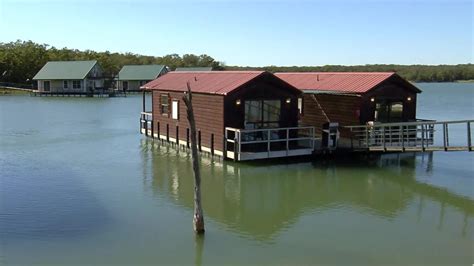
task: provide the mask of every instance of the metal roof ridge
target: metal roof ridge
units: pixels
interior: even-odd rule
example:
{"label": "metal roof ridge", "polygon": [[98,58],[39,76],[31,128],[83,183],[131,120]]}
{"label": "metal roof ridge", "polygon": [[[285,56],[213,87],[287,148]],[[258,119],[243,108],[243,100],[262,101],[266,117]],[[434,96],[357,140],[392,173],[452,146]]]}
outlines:
{"label": "metal roof ridge", "polygon": [[273,74],[394,74],[397,72],[364,72],[358,71],[360,72],[276,72]]}

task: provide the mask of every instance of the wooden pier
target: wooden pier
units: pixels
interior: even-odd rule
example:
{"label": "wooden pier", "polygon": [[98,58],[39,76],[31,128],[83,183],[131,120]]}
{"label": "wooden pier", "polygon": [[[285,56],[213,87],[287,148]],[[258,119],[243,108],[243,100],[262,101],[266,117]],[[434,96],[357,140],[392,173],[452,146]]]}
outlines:
{"label": "wooden pier", "polygon": [[[419,120],[415,122],[387,123],[368,125],[347,126],[345,127],[351,131],[350,148],[355,151],[394,152],[414,152],[437,151],[473,151],[472,145],[471,126],[474,120],[441,121],[427,120]],[[465,134],[461,135],[457,134],[450,134],[450,130],[454,127],[462,127],[466,129]],[[435,141],[435,138],[440,139],[440,141]]]}
{"label": "wooden pier", "polygon": [[101,98],[106,97],[126,97],[127,95],[128,94],[122,91],[104,91],[82,92],[40,92],[35,90],[30,93],[31,96],[44,97],[97,97]]}

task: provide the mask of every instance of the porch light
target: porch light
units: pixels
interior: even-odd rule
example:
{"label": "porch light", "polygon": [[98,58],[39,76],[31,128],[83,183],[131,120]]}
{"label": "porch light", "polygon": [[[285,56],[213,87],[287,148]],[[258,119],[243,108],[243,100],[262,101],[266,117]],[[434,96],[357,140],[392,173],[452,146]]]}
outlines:
{"label": "porch light", "polygon": [[291,98],[287,98],[286,101],[287,104],[291,103]]}
{"label": "porch light", "polygon": [[371,98],[370,99],[371,102],[375,102],[375,98],[373,97]]}
{"label": "porch light", "polygon": [[407,97],[407,101],[411,101],[413,99],[410,97],[411,96]]}
{"label": "porch light", "polygon": [[237,99],[235,103],[235,104],[239,106],[241,104],[241,100],[239,99]]}

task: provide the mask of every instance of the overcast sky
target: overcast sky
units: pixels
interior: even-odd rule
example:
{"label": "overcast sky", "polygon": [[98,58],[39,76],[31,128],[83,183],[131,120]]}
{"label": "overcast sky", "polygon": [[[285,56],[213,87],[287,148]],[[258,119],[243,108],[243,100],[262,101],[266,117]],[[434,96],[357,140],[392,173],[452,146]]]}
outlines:
{"label": "overcast sky", "polygon": [[20,39],[50,44],[59,48],[63,47],[101,51],[129,52],[147,55],[161,56],[172,53],[183,54],[187,53],[206,54],[228,65],[254,66],[275,65],[315,65],[338,64],[348,65],[381,63],[386,64],[449,64],[468,63],[473,61],[473,1],[448,0],[421,0],[375,1],[336,0],[330,1],[250,0],[230,1],[219,0],[197,1],[190,0],[178,1],[132,1],[116,0],[110,1],[0,0],[0,42],[8,42]]}

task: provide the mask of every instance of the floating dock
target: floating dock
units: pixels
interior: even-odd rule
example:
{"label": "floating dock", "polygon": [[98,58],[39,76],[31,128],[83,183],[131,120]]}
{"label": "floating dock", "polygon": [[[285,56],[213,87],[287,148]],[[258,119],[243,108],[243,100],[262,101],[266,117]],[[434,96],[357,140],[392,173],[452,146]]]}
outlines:
{"label": "floating dock", "polygon": [[[325,152],[334,153],[341,151],[359,153],[376,153],[385,152],[389,153],[414,152],[447,151],[473,151],[471,136],[471,126],[474,120],[443,121],[422,120],[415,122],[391,123],[368,125],[345,126],[341,128],[349,129],[351,133],[349,138],[338,139],[338,132],[329,136],[315,136],[315,127],[299,127],[262,129],[248,130],[225,127],[225,152],[217,154],[206,148],[198,146],[199,151],[212,155],[236,161],[247,161],[251,160],[311,155]],[[162,134],[153,131],[153,121],[151,112],[142,112],[140,118],[140,132],[148,137],[156,138],[177,148],[190,149],[190,140],[189,136],[183,141],[170,137],[169,131]],[[457,134],[450,134],[450,129],[462,127],[466,130],[463,138]],[[337,146],[331,146],[328,141]]]}

